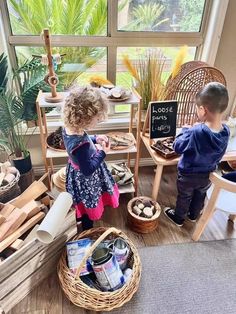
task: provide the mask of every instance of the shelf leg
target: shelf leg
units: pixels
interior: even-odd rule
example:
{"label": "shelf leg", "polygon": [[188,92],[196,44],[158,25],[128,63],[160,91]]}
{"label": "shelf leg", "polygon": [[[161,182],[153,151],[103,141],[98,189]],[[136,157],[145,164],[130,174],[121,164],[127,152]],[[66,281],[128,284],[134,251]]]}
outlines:
{"label": "shelf leg", "polygon": [[44,121],[45,123],[45,113],[44,109],[41,110],[39,103],[39,99],[38,101],[41,92],[39,92],[39,95],[37,100],[36,101],[36,107],[37,111],[39,128],[40,132],[40,139],[42,152],[42,156],[45,168],[45,173],[48,173],[48,187],[50,191],[51,186],[49,169],[47,160],[46,155],[46,133],[45,135],[46,130],[43,128],[46,127]]}
{"label": "shelf leg", "polygon": [[154,180],[152,194],[152,198],[153,200],[157,200],[158,195],[159,191],[160,185],[163,169],[163,165],[159,165],[161,164],[157,165],[156,170],[155,178]]}
{"label": "shelf leg", "polygon": [[[134,111],[134,107],[132,104],[130,110],[130,114],[129,129],[129,133],[132,133],[133,129],[133,125]],[[130,168],[130,163],[131,155],[129,152],[127,158],[128,160],[127,162],[128,168]]]}

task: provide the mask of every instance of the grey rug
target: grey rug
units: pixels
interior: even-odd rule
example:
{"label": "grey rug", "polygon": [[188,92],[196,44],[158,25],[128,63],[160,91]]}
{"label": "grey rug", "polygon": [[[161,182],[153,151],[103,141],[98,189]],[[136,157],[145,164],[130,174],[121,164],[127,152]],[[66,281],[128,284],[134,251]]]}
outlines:
{"label": "grey rug", "polygon": [[143,267],[141,281],[139,289],[131,301],[119,309],[109,312],[115,314],[187,314],[236,314],[236,238],[229,240],[215,241],[181,244],[151,247],[139,249]]}

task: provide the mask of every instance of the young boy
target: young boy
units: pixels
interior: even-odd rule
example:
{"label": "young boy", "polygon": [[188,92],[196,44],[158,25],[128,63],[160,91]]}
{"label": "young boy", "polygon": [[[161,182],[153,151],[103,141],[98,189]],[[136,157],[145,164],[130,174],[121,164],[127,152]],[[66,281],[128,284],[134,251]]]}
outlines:
{"label": "young boy", "polygon": [[225,86],[217,82],[213,82],[208,84],[199,91],[196,96],[197,112],[198,118],[202,123],[189,127],[183,127],[182,131],[176,138],[174,145],[174,149],[181,157],[178,166],[177,188],[178,192],[177,200],[175,209],[165,208],[164,213],[170,220],[178,226],[182,226],[187,215],[188,220],[195,222],[203,209],[206,192],[210,185],[209,176],[210,172],[214,171],[226,150],[229,138],[229,130],[227,126],[222,123],[222,114],[228,106],[228,93]]}

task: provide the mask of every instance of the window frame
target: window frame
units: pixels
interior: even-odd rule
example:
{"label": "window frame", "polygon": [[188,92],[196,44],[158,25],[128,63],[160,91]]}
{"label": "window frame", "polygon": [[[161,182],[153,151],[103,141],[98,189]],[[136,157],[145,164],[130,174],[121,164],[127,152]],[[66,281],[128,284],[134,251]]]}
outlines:
{"label": "window frame", "polygon": [[[202,55],[206,54],[203,44],[210,45],[206,42],[206,38],[209,37],[208,26],[212,19],[217,23],[222,24],[220,32],[221,33],[228,2],[230,0],[206,0],[202,20],[200,32],[145,32],[118,31],[118,0],[107,0],[107,36],[88,36],[66,35],[51,35],[52,46],[63,47],[77,47],[81,46],[96,47],[107,47],[107,78],[114,83],[116,83],[117,49],[119,47],[176,47],[184,45],[192,46],[196,46],[196,53],[195,58],[200,59]],[[11,27],[10,18],[8,9],[7,0],[1,0],[0,6],[3,30],[4,30],[8,54],[11,65],[13,68],[17,67],[17,62],[15,46],[43,46],[43,42],[41,36],[31,35],[13,35]],[[214,6],[223,7],[224,13],[214,10]],[[211,51],[211,46],[207,48]]]}

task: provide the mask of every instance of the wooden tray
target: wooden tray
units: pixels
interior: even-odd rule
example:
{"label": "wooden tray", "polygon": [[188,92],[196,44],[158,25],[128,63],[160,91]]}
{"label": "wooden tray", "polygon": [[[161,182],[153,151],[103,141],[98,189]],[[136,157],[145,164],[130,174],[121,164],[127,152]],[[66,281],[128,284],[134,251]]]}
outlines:
{"label": "wooden tray", "polygon": [[[111,132],[106,134],[109,139],[111,142],[111,149],[114,150],[125,150],[135,145],[135,141],[131,134],[123,132]],[[119,139],[128,145],[122,146],[124,145],[119,145]],[[113,146],[112,143],[115,143],[116,139],[118,141],[117,144],[118,145]],[[112,142],[112,137],[115,140],[113,141]]]}
{"label": "wooden tray", "polygon": [[176,157],[177,156],[178,156],[176,152],[174,150],[172,144],[173,146],[174,139],[173,137],[162,140],[157,140],[155,144],[151,145],[152,149],[153,149],[159,154],[163,157],[167,159]]}

